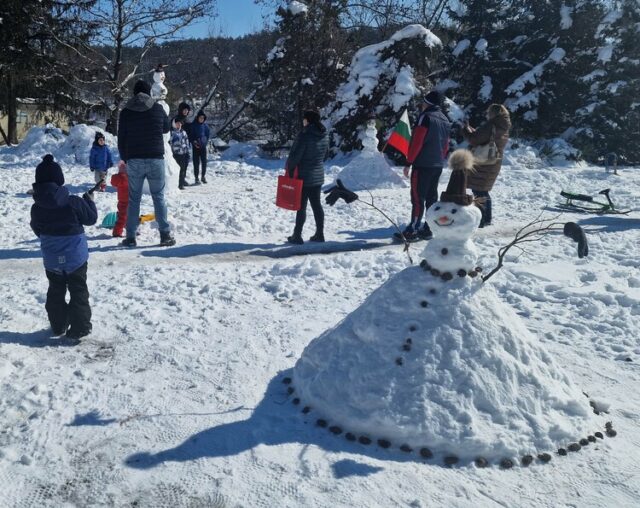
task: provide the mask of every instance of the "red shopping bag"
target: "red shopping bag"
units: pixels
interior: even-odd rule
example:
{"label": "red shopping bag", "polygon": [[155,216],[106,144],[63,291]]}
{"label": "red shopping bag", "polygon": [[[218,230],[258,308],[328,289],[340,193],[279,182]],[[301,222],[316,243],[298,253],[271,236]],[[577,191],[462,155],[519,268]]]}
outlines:
{"label": "red shopping bag", "polygon": [[285,174],[278,176],[277,192],[276,201],[276,206],[289,210],[298,211],[301,207],[301,198],[302,194],[303,180],[298,178],[298,170],[296,166],[293,178],[288,176],[288,171],[285,169]]}

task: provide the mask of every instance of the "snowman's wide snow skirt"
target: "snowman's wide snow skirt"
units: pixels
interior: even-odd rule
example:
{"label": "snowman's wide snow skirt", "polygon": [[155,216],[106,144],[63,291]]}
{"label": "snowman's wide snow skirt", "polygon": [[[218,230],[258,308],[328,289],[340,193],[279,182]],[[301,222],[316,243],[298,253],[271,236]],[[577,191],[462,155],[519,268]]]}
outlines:
{"label": "snowman's wide snow skirt", "polygon": [[493,461],[506,468],[513,466],[512,456],[527,466],[536,457],[545,462],[552,458],[546,451],[568,449],[573,451],[596,440],[594,431],[603,426],[591,409],[588,400],[529,331],[511,308],[499,299],[492,287],[478,280],[460,276],[446,282],[417,267],[410,267],[399,273],[378,289],[338,325],[315,339],[309,344],[296,364],[290,381],[295,388],[295,403],[318,416],[318,424],[348,439],[387,448],[393,445],[405,452],[416,452],[426,459],[440,453],[448,464],[474,461],[481,467]]}

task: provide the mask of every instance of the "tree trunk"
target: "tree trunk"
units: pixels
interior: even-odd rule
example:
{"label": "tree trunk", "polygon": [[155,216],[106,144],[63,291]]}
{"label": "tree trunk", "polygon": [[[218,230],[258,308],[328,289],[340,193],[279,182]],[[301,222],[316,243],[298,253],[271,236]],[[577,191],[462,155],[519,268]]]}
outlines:
{"label": "tree trunk", "polygon": [[11,144],[17,144],[18,140],[17,135],[17,100],[13,75],[9,72],[7,84],[7,97],[8,129],[8,139]]}
{"label": "tree trunk", "polygon": [[2,136],[6,145],[9,146],[10,144],[9,139],[7,135],[1,125],[0,126],[0,133]]}

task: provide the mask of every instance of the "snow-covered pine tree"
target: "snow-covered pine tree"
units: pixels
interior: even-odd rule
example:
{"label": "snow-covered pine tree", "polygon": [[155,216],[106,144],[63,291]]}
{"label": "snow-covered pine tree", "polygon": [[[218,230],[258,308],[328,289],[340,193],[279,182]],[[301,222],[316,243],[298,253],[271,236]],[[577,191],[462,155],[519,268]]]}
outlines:
{"label": "snow-covered pine tree", "polygon": [[360,49],[353,56],[346,81],[338,88],[335,100],[328,105],[324,112],[334,130],[332,136],[332,143],[335,148],[345,152],[362,148],[360,134],[370,118],[374,117],[383,125],[392,128],[398,120],[404,108],[408,106],[413,97],[422,93],[428,84],[425,78],[433,68],[437,50],[441,45],[440,39],[421,25],[410,25],[396,32],[390,39]]}
{"label": "snow-covered pine tree", "polygon": [[341,30],[338,18],[347,0],[307,0],[303,2],[292,1],[277,10],[278,19],[277,24],[278,40],[259,69],[262,83],[255,97],[252,112],[273,134],[279,143],[292,139],[302,126],[302,115],[305,109],[313,108],[322,109],[333,96],[338,85],[344,77],[344,65],[341,60],[344,49],[344,34]]}
{"label": "snow-covered pine tree", "polygon": [[590,86],[589,102],[579,112],[579,119],[575,142],[586,158],[594,160],[610,152],[615,152],[624,162],[636,164],[640,162],[640,146],[637,141],[640,137],[640,43],[640,3],[636,0],[622,0],[613,3],[611,9],[601,21],[596,31],[597,45],[596,52],[596,65],[580,79]]}
{"label": "snow-covered pine tree", "polygon": [[527,68],[507,86],[505,104],[515,116],[516,134],[538,139],[559,136],[575,126],[579,109],[583,107],[589,91],[587,84],[578,79],[588,73],[593,63],[593,50],[596,45],[595,36],[597,26],[603,14],[602,3],[598,0],[548,0],[544,2],[525,0],[521,3],[523,10],[514,25],[523,36],[509,53],[510,58],[521,63]]}
{"label": "snow-covered pine tree", "polygon": [[502,103],[506,99],[505,89],[512,81],[514,77],[524,71],[522,63],[510,57],[510,51],[515,50],[524,37],[519,35],[516,21],[518,13],[514,2],[506,2],[499,0],[460,0],[447,10],[452,23],[447,35],[449,41],[447,51],[441,52],[440,69],[436,85],[439,90],[446,93],[453,101],[460,105],[473,124],[480,123],[489,104],[496,102]]}

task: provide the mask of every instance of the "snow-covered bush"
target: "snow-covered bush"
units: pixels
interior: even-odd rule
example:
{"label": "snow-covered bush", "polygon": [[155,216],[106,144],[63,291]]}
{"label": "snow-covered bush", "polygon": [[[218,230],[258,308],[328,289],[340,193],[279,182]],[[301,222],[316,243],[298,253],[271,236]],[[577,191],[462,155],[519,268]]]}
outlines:
{"label": "snow-covered bush", "polygon": [[113,159],[115,164],[119,158],[117,147],[117,138],[98,127],[83,124],[79,124],[72,127],[63,144],[56,150],[55,155],[58,159],[67,162],[88,165],[90,149],[95,139],[96,132],[101,132],[105,137],[105,143],[111,151]]}

